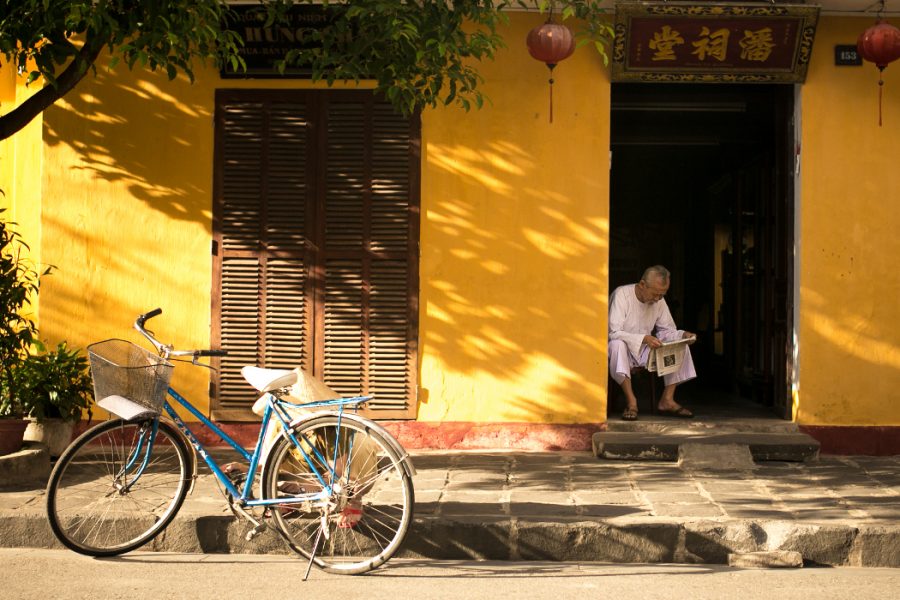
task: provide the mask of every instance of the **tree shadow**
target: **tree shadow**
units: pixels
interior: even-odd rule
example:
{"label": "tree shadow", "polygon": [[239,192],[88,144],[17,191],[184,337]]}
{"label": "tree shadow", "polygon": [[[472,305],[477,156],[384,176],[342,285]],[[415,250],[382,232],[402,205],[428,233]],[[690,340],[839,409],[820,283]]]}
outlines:
{"label": "tree shadow", "polygon": [[[495,61],[484,65],[485,88],[495,103],[470,114],[451,108],[426,111],[423,117],[419,350],[419,421],[594,423],[604,421],[608,242],[608,79],[597,55],[585,48],[566,61],[555,87],[555,123],[547,123],[546,68],[517,46],[499,52]],[[212,68],[197,69],[197,84],[152,73],[100,70],[44,114],[45,161],[42,257],[59,268],[42,293],[42,333],[82,346],[101,337],[119,337],[137,314],[161,305],[167,316],[159,320],[160,338],[195,347],[209,339],[208,307],[210,293],[214,124],[214,89],[229,87],[309,87],[295,82],[223,81]],[[512,15],[507,39],[519,40],[541,19],[536,15]],[[203,373],[187,375],[189,388],[203,395],[209,377]],[[578,72],[592,77],[586,86]]]}

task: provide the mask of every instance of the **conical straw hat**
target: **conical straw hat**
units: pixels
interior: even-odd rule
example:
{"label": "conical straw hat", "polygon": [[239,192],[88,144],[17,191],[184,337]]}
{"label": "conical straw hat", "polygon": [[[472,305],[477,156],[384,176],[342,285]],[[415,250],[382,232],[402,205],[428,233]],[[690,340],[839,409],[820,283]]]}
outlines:
{"label": "conical straw hat", "polygon": [[321,380],[302,369],[298,368],[293,370],[298,374],[298,381],[291,387],[290,396],[296,403],[304,403],[339,398],[340,394],[334,391]]}

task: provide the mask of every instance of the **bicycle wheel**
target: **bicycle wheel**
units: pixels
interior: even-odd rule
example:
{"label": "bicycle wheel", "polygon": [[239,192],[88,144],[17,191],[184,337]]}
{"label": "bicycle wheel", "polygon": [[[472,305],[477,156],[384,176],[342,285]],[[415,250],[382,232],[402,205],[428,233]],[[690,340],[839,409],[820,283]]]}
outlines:
{"label": "bicycle wheel", "polygon": [[355,416],[342,416],[338,428],[338,416],[324,415],[300,423],[291,430],[300,443],[297,447],[283,435],[269,453],[263,478],[263,496],[269,499],[318,492],[323,489],[304,456],[309,458],[316,470],[333,489],[333,494],[324,500],[278,505],[272,509],[273,519],[288,540],[293,550],[309,558],[316,544],[314,564],[326,571],[347,574],[363,573],[380,566],[394,554],[404,539],[412,517],[414,498],[413,485],[397,454],[381,434],[368,426],[366,420]]}
{"label": "bicycle wheel", "polygon": [[47,489],[47,512],[51,528],[58,539],[66,546],[76,552],[92,556],[111,556],[134,550],[151,540],[167,526],[181,506],[188,490],[191,476],[188,450],[176,427],[164,421],[158,421],[158,430],[146,467],[141,471],[154,421],[127,422],[122,420],[111,420],[91,428],[76,440],[60,457],[51,474]]}

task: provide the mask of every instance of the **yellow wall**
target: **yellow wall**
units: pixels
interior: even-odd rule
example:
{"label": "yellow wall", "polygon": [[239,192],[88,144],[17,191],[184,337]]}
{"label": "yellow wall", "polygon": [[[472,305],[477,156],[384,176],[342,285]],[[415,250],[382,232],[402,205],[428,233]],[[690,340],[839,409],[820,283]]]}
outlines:
{"label": "yellow wall", "polygon": [[[175,81],[148,72],[98,69],[97,78],[90,77],[44,114],[43,234],[42,249],[46,261],[57,266],[57,273],[46,279],[41,292],[41,336],[54,342],[64,338],[77,347],[115,336],[144,343],[130,327],[137,315],[158,307],[164,310],[149,326],[159,339],[180,348],[205,348],[210,346],[212,199],[214,126],[214,95],[216,87],[309,87],[308,82],[221,81],[212,68],[199,72],[196,84],[191,85],[184,76]],[[175,370],[174,386],[207,413],[209,371],[186,366]]]}
{"label": "yellow wall", "polygon": [[[484,70],[491,104],[481,111],[427,110],[423,120],[420,378],[420,420],[563,422],[599,421],[605,392],[605,322],[607,289],[609,81],[598,54],[586,47],[556,68],[554,124],[548,123],[548,70],[528,55],[524,42],[527,30],[543,21],[539,15],[513,14],[508,46]],[[216,87],[308,87],[308,82],[220,81],[214,71],[203,72],[194,85],[157,76],[99,69],[98,78],[88,78],[44,116],[43,253],[59,269],[42,290],[42,336],[81,345],[108,337],[136,338],[128,330],[136,314],[159,306],[165,313],[153,323],[160,339],[195,348],[209,344],[210,258],[214,92]],[[205,398],[207,374],[180,368],[177,383],[193,398]]]}
{"label": "yellow wall", "polygon": [[877,127],[878,71],[870,62],[861,67],[834,67],[834,44],[853,44],[861,32],[874,23],[872,19],[825,19],[820,20],[807,82],[802,88],[802,150],[800,216],[800,385],[796,419],[803,424],[859,425],[900,425],[900,321],[896,315],[900,304],[900,271],[896,265],[900,250],[897,233],[900,187],[900,62],[889,66],[884,73],[884,125]]}
{"label": "yellow wall", "polygon": [[[16,223],[15,228],[29,248],[26,252],[36,271],[42,271],[41,239],[42,153],[41,140],[42,116],[39,115],[15,135],[0,142],[0,208],[4,209],[2,219]],[[0,114],[6,114],[36,91],[36,85],[26,89],[23,79],[16,76],[15,69],[0,68]],[[26,309],[28,315],[37,320],[39,303],[35,301]]]}
{"label": "yellow wall", "polygon": [[[605,412],[610,86],[599,56],[587,46],[559,65],[554,76],[554,124],[548,123],[548,70],[528,56],[524,43],[526,31],[543,20],[539,15],[512,14],[506,48],[482,68],[491,104],[469,113],[451,107],[426,111],[423,117],[420,333],[420,421],[453,421],[565,423],[601,421]],[[136,314],[159,306],[166,312],[153,324],[160,337],[181,346],[207,346],[210,328],[213,101],[216,87],[309,87],[305,81],[221,81],[213,70],[200,71],[196,84],[120,69],[112,74],[100,69],[25,131],[0,145],[0,187],[14,191],[0,203],[12,206],[28,240],[58,272],[46,279],[41,298],[41,332],[51,343],[65,338],[78,347],[111,336],[137,340],[129,328]],[[871,66],[833,67],[833,44],[853,42],[870,20],[822,18],[806,85],[801,87],[802,149],[799,225],[800,378],[794,414],[801,424],[900,424],[900,404],[893,402],[900,387],[900,325],[895,315],[900,279],[892,260],[898,255],[895,198],[900,197],[900,62],[885,71],[885,126],[877,127],[877,71]],[[176,384],[195,398],[205,398],[207,373],[182,368]],[[4,70],[0,70],[0,110],[26,92]]]}
{"label": "yellow wall", "polygon": [[[559,422],[599,422],[605,393],[605,352],[608,215],[609,80],[598,54],[584,47],[556,69],[554,124],[548,123],[548,69],[528,55],[524,41],[529,29],[543,21],[539,15],[513,15],[508,48],[483,68],[491,103],[481,111],[427,110],[423,119],[420,380],[420,420]],[[43,286],[41,333],[50,340],[66,339],[78,346],[109,337],[137,338],[128,330],[136,314],[160,306],[165,312],[154,323],[159,338],[187,348],[209,345],[209,314],[212,264],[210,256],[214,93],[216,87],[308,87],[308,82],[221,81],[213,70],[202,73],[194,85],[157,76],[101,69],[44,115],[43,255],[59,269]],[[176,382],[192,398],[205,398],[207,374],[180,368]]]}
{"label": "yellow wall", "polygon": [[538,15],[513,14],[506,49],[482,69],[491,103],[479,111],[439,110],[426,112],[423,119],[422,231],[420,351],[421,377],[419,421],[443,421],[575,423],[605,421],[609,138],[609,78],[598,54],[590,47],[581,48],[555,69],[554,122],[548,123],[548,69],[530,57],[524,44],[528,30],[546,19]]}
{"label": "yellow wall", "polygon": [[[47,278],[41,290],[41,335],[54,342],[64,338],[77,347],[111,337],[138,339],[129,328],[138,314],[160,306],[165,313],[152,326],[162,340],[184,347],[208,346],[211,273],[210,241],[211,231],[212,131],[213,87],[194,85],[121,69],[112,74],[101,68],[96,78],[88,76],[70,94],[44,113],[43,233],[42,248],[44,259],[58,268],[54,275]],[[206,373],[195,373],[194,377],[175,381],[193,397],[205,397]],[[177,369],[179,374],[193,369]]]}

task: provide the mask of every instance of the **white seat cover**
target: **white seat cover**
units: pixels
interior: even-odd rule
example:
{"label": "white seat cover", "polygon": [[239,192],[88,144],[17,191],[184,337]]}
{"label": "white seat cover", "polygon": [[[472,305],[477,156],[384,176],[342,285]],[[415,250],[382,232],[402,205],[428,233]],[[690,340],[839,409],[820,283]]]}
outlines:
{"label": "white seat cover", "polygon": [[252,366],[244,366],[241,371],[244,378],[256,389],[262,392],[268,392],[279,389],[292,386],[297,380],[297,373],[293,371],[287,370],[269,369]]}
{"label": "white seat cover", "polygon": [[156,416],[157,412],[145,407],[119,395],[110,395],[96,402],[98,406],[119,417],[126,420],[131,420],[141,418],[151,418]]}

